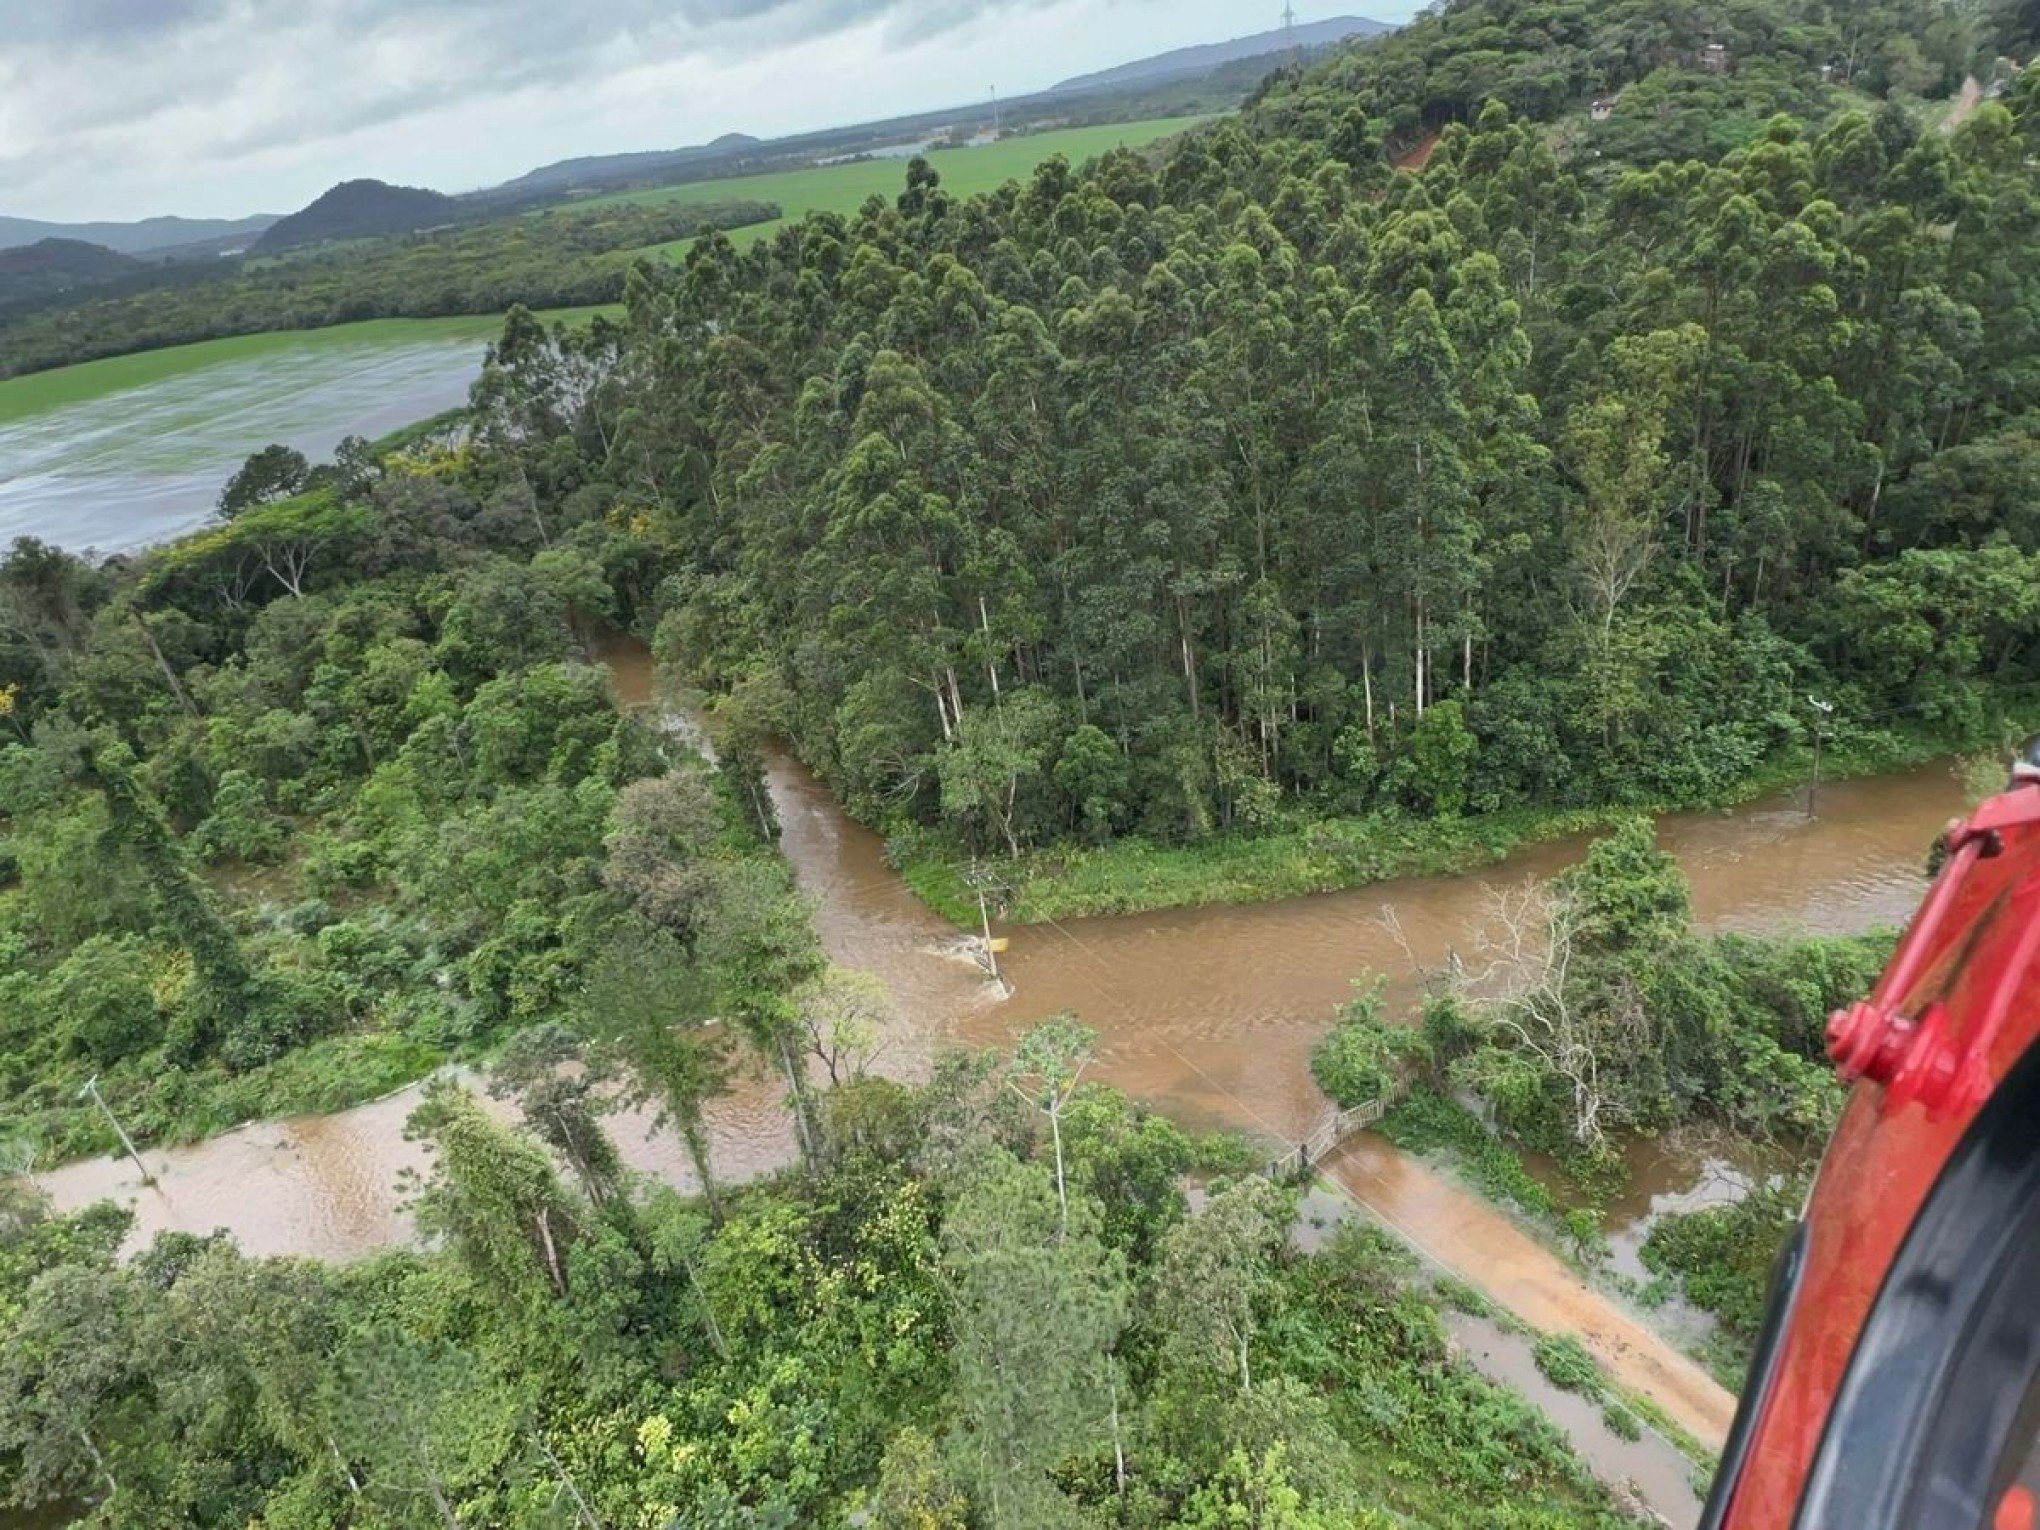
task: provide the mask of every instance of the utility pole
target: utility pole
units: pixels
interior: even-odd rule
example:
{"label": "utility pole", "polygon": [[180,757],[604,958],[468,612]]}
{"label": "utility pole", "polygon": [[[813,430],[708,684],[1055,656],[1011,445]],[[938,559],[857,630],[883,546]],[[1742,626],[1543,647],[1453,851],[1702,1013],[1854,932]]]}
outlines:
{"label": "utility pole", "polygon": [[141,1158],[135,1146],[99,1092],[96,1073],[81,1090],[80,1097],[89,1096],[101,1112],[116,1134],[127,1154],[135,1164],[141,1175],[141,1182],[150,1187],[156,1182]]}
{"label": "utility pole", "polygon": [[1000,105],[995,84],[990,89],[990,96],[993,115],[993,134],[995,139],[1000,135],[1001,128]]}
{"label": "utility pole", "polygon": [[1806,816],[1812,817],[1817,815],[1817,799],[1821,783],[1822,753],[1827,722],[1834,710],[1834,705],[1809,695],[1808,702],[1815,712],[1813,769]]}
{"label": "utility pole", "polygon": [[998,969],[996,950],[989,920],[989,893],[997,888],[990,875],[979,861],[974,859],[965,874],[966,882],[975,890],[981,918],[984,964],[992,978],[1004,987],[1004,981]]}

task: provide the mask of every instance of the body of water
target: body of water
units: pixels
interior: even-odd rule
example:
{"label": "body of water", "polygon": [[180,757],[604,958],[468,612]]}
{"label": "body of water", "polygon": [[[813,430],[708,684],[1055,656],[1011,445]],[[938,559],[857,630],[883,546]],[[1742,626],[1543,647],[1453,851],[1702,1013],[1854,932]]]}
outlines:
{"label": "body of water", "polygon": [[[782,844],[834,961],[879,976],[896,1006],[877,1068],[900,1077],[920,1074],[938,1044],[1003,1047],[1041,1018],[1071,1010],[1099,1032],[1099,1076],[1192,1126],[1228,1126],[1295,1143],[1326,1108],[1308,1072],[1308,1054],[1363,971],[1388,973],[1394,997],[1414,997],[1421,970],[1438,968],[1491,922],[1495,895],[1558,871],[1584,853],[1584,839],[1539,845],[1492,869],[1250,907],[1174,911],[1005,929],[1004,988],[959,956],[957,933],[918,902],[886,862],[880,838],[849,818],[817,779],[783,751],[770,759],[769,784],[783,824]],[[394,1183],[420,1157],[400,1132],[418,1089],[330,1116],[267,1122],[190,1147],[146,1152],[158,1183],[144,1188],[124,1160],[77,1162],[42,1177],[45,1187],[67,1208],[112,1195],[135,1205],[140,1230],[228,1228],[248,1251],[348,1258],[410,1236]],[[1698,919],[1708,928],[1841,933],[1903,923],[1921,894],[1924,852],[1963,799],[1946,766],[1825,788],[1817,819],[1783,796],[1736,812],[1666,817],[1659,835],[1691,877]],[[1693,1434],[1718,1444],[1733,1408],[1731,1396],[1642,1322],[1593,1290],[1500,1212],[1371,1134],[1361,1134],[1324,1165],[1326,1174],[1423,1253],[1542,1330],[1576,1332],[1619,1380],[1658,1399]],[[719,1172],[734,1179],[791,1161],[793,1144],[775,1080],[751,1078],[711,1113]],[[1702,1204],[1723,1172],[1704,1147],[1639,1156],[1635,1188],[1614,1219],[1638,1227],[1654,1206]],[[685,1184],[690,1178],[678,1143],[639,1116],[614,1123],[620,1148],[635,1166]],[[651,661],[639,645],[622,645],[607,656],[626,703],[652,705]]]}
{"label": "body of water", "polygon": [[288,444],[318,462],[349,434],[373,438],[463,403],[483,357],[488,320],[457,333],[427,323],[412,337],[376,324],[377,338],[349,339],[343,329],[273,337],[265,349],[0,423],[0,548],[27,534],[75,551],[127,552],[202,525],[212,512],[223,484],[251,453],[270,443]]}

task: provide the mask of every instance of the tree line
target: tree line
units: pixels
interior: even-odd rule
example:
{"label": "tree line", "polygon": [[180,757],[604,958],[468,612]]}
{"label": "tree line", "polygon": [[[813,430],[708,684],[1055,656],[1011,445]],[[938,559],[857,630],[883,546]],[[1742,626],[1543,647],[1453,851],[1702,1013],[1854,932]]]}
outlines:
{"label": "tree line", "polygon": [[731,198],[703,203],[556,209],[408,236],[352,242],[273,258],[239,258],[162,267],[121,281],[124,292],[81,290],[0,308],[0,376],[17,375],[104,357],[228,336],[317,327],[381,318],[423,318],[502,313],[516,303],[555,309],[612,303],[620,297],[631,251],[778,218],[782,209],[770,202]]}

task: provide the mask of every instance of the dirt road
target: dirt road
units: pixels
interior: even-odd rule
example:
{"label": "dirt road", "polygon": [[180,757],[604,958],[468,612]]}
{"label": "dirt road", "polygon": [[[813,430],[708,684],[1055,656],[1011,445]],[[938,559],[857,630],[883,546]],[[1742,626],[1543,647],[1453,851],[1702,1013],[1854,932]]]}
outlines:
{"label": "dirt road", "polygon": [[1329,1156],[1319,1169],[1419,1251],[1539,1331],[1577,1335],[1620,1386],[1653,1399],[1675,1422],[1712,1450],[1720,1450],[1734,1416],[1735,1398],[1694,1361],[1586,1285],[1565,1264],[1496,1209],[1370,1134],[1361,1134]]}

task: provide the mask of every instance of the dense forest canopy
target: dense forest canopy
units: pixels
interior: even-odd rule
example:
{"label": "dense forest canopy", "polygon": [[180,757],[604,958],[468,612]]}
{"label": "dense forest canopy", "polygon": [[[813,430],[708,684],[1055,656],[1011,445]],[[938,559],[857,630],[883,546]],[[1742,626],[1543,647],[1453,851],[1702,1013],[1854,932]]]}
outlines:
{"label": "dense forest canopy", "polygon": [[[1953,736],[1984,728],[1993,698],[2035,678],[2033,476],[2036,92],[2030,75],[1944,133],[1903,100],[1821,85],[1819,61],[1867,44],[1820,6],[1729,7],[1733,28],[1674,5],[1511,7],[1461,4],[1268,91],[1254,112],[1196,135],[1159,167],[1122,153],[1078,173],[1057,162],[995,196],[956,203],[917,165],[901,198],[849,220],[814,218],[747,252],[707,240],[678,275],[635,278],[617,409],[581,412],[589,481],[642,512],[678,566],[665,582],[664,651],[783,730],[868,818],[942,825],[980,851],[1137,832],[1166,841],[1320,814],[1704,799],[1808,739],[1819,693],[1845,737],[1919,720]],[[1816,123],[1776,115],[1718,162],[1575,163],[1533,116],[1638,76],[1714,77],[1692,52],[1719,30],[1738,50],[1732,84],[1795,69],[1833,109]],[[1454,63],[1488,56],[1488,17],[1523,59],[1597,58],[1541,102],[1435,94]],[[1871,55],[1954,14],[1925,2],[1886,10]],[[1392,173],[1383,142],[1446,120],[1423,171]]]}
{"label": "dense forest canopy", "polygon": [[[760,749],[781,733],[904,852],[1011,857],[1131,840],[1190,846],[1379,821],[1418,837],[1451,819],[1720,797],[1801,749],[1820,716],[1831,746],[1987,741],[2040,680],[2038,72],[1998,67],[2030,39],[2031,7],[1458,0],[1392,37],[1270,82],[1252,109],[1153,158],[1122,152],[960,201],[915,162],[898,198],[628,272],[622,316],[554,330],[515,310],[461,418],[312,466],[283,448],[256,454],[200,535],[102,564],[23,540],[0,565],[0,1080],[10,1167],[114,1146],[84,1082],[146,1143],[360,1099],[464,1058],[519,1125],[441,1082],[410,1119],[432,1162],[411,1191],[431,1246],[336,1270],[172,1235],[124,1262],[119,1212],[52,1215],[11,1176],[0,1217],[0,1484],[18,1502],[75,1501],[100,1525],[1264,1526],[1622,1524],[1628,1515],[1537,1417],[1450,1349],[1435,1288],[1375,1236],[1299,1253],[1289,1195],[1083,1076],[1092,1039],[1076,1020],[1050,1022],[1007,1059],[951,1059],[914,1087],[867,1076],[870,997],[830,966],[774,841]],[[1359,1004],[1320,1057],[1334,1094],[1401,1075],[1421,1111],[1471,1087],[1521,1142],[1592,1152],[1605,1132],[1708,1114],[1745,1129],[1816,1132],[1833,1108],[1816,1016],[1875,966],[1874,946],[1700,941],[1680,881],[1641,825],[1624,827],[1525,917],[1580,944],[1561,1018],[1513,1042],[1497,1015],[1550,993],[1461,989],[1393,1032]],[[595,652],[608,628],[634,630],[715,697],[718,762],[614,704]],[[741,1068],[782,1081],[800,1161],[766,1185],[724,1185],[705,1111]],[[1663,1239],[1650,1257],[1741,1323],[1774,1205]],[[692,1158],[699,1196],[630,1181],[599,1117],[619,1097],[645,1104]],[[317,257],[235,279],[250,296],[326,270]],[[391,247],[391,262],[453,260],[467,232]],[[1217,1174],[1194,1217],[1182,1182]]]}

